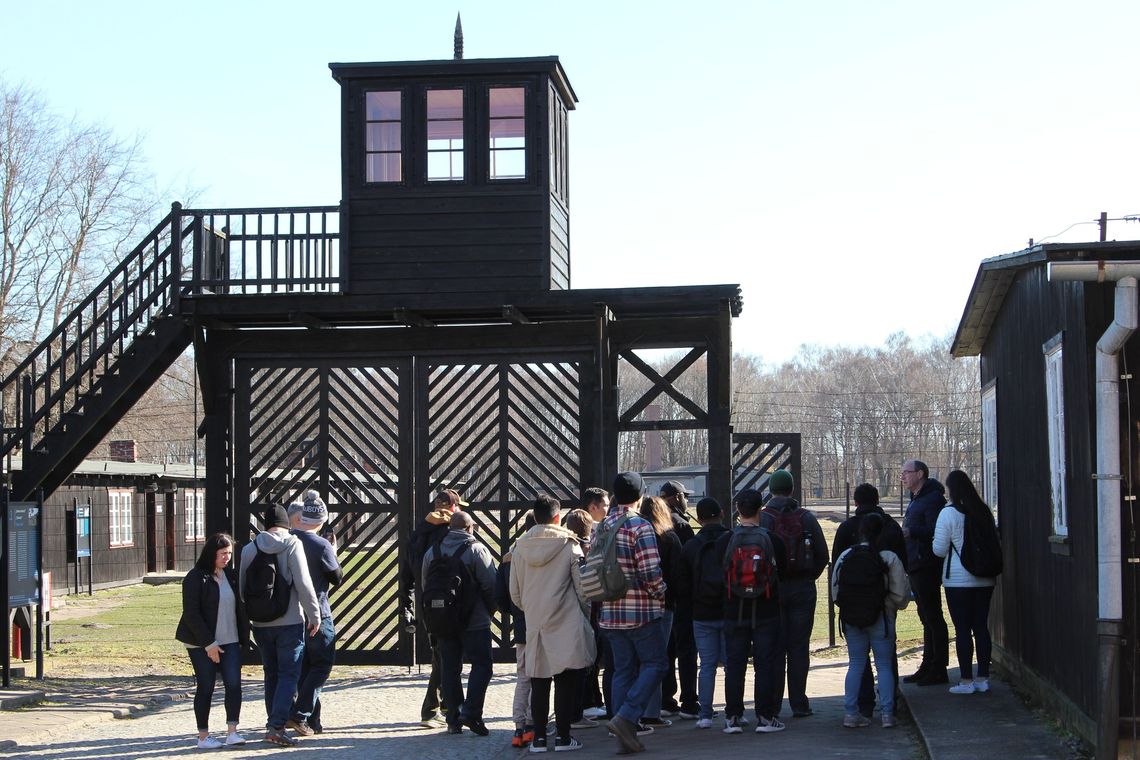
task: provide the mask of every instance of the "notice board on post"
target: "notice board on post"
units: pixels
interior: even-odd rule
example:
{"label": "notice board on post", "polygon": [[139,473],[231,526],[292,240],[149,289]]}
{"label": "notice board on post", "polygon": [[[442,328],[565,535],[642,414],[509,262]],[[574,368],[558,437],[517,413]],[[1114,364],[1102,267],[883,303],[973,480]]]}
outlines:
{"label": "notice board on post", "polygon": [[39,524],[41,509],[37,502],[8,502],[8,604],[10,608],[38,604],[40,600],[39,591]]}

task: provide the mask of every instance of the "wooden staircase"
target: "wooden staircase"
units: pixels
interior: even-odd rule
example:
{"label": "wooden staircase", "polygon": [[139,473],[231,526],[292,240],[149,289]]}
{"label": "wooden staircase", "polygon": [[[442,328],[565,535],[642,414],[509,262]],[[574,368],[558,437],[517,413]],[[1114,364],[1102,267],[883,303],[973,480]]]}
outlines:
{"label": "wooden staircase", "polygon": [[176,203],[170,214],[95,288],[27,358],[0,383],[4,399],[16,399],[13,427],[5,427],[0,442],[0,457],[19,449],[22,455],[22,469],[12,475],[12,499],[27,500],[40,488],[46,495],[54,491],[189,345],[193,335],[192,327],[177,313],[184,245],[201,227],[197,219],[183,217]]}

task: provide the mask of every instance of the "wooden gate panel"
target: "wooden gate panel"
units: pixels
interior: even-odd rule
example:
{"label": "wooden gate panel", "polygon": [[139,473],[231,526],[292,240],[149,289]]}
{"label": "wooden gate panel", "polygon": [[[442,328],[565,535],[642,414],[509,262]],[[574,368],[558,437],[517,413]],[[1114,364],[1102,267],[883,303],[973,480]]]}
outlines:
{"label": "wooden gate panel", "polygon": [[235,524],[249,524],[251,534],[261,527],[261,515],[269,504],[293,502],[309,487],[318,491],[329,507],[329,525],[338,539],[338,556],[345,574],[343,584],[329,595],[338,630],[338,661],[346,663],[411,664],[413,639],[403,631],[399,566],[410,523],[411,483],[410,384],[410,360],[352,360],[324,359],[298,367],[295,360],[266,360],[255,364],[238,362],[235,439]]}
{"label": "wooden gate panel", "polygon": [[[476,523],[476,536],[487,546],[497,565],[521,532],[523,517],[538,493],[549,493],[565,503],[576,504],[580,497],[582,477],[581,361],[566,361],[564,355],[549,361],[533,356],[524,361],[508,359],[493,363],[473,364],[441,359],[420,362],[416,375],[423,407],[417,410],[419,483],[429,487],[421,502],[440,488],[457,488],[471,505],[466,509]],[[498,661],[513,661],[514,654],[509,642],[510,612],[499,611],[492,621],[492,635]]]}
{"label": "wooden gate panel", "polygon": [[801,435],[797,433],[734,433],[732,437],[733,485],[732,492],[734,496],[744,489],[755,489],[767,495],[768,491],[767,485],[769,476],[778,469],[787,469],[792,473],[798,489],[801,479]]}

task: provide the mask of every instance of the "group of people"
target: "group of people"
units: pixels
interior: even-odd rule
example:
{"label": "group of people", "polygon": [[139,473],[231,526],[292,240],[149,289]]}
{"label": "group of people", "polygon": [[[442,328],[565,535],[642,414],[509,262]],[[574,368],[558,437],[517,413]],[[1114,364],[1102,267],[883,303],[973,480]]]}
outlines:
{"label": "group of people", "polygon": [[[336,555],[336,536],[322,530],[328,519],[328,509],[316,491],[309,490],[294,504],[270,507],[264,516],[264,530],[242,549],[237,570],[231,567],[235,546],[234,538],[222,532],[208,537],[194,567],[187,573],[182,585],[182,611],[175,638],[186,646],[196,680],[194,710],[198,731],[196,747],[207,750],[246,743],[237,729],[242,702],[241,657],[252,636],[262,657],[266,714],[265,742],[281,746],[295,746],[296,740],[288,730],[305,737],[322,732],[320,694],[334,664],[336,632],[328,597],[329,589],[339,584],[343,576]],[[209,733],[209,712],[217,678],[223,679],[227,734],[222,740]]]}
{"label": "group of people", "polygon": [[[491,669],[490,617],[496,606],[513,612],[512,642],[517,647],[513,745],[546,752],[551,686],[554,690],[552,748],[572,752],[583,745],[570,731],[596,727],[601,717],[626,753],[644,749],[639,737],[671,724],[671,718],[691,719],[701,729],[714,728],[713,698],[718,666],[725,666],[725,733],[741,733],[749,723],[744,713],[746,664],[754,661],[756,732],[784,731],[780,715],[786,689],[792,716],[812,715],[807,693],[810,642],[816,605],[816,581],[830,561],[825,537],[816,517],[791,498],[795,481],[782,469],[768,479],[769,502],[756,490],[741,491],[733,501],[738,524],[730,530],[719,502],[707,497],[696,504],[697,532],[691,527],[686,488],[672,480],[663,485],[657,496],[647,496],[639,473],[619,473],[610,493],[596,487],[585,490],[582,507],[565,513],[555,498],[540,494],[524,518],[523,532],[496,571],[489,552],[473,536],[474,524],[457,493],[442,491],[412,538],[406,581],[432,599],[433,567],[453,557],[462,563],[471,600],[463,630],[447,635],[429,630],[434,667],[420,715],[424,726],[487,735],[481,712]],[[583,579],[589,558],[626,579],[620,594],[595,599]],[[465,693],[459,680],[463,659],[472,664]],[[421,601],[415,614],[430,614]]]}
{"label": "group of people", "polygon": [[[750,658],[754,672],[753,714],[756,733],[782,732],[784,697],[795,719],[813,715],[807,692],[810,644],[817,602],[816,581],[832,562],[831,584],[849,654],[843,725],[854,729],[870,725],[877,698],[883,728],[894,727],[898,680],[894,619],[914,595],[924,630],[923,660],[917,672],[902,679],[924,686],[948,682],[948,632],[940,607],[942,585],[956,630],[961,680],[949,690],[957,695],[987,691],[991,648],[986,619],[995,579],[972,574],[962,561],[967,519],[994,521],[966,473],[952,470],[944,488],[919,460],[905,462],[900,478],[912,497],[901,527],[880,508],[877,488],[865,483],[854,490],[855,514],[839,526],[830,553],[819,520],[793,498],[793,475],[780,469],[767,478],[768,499],[752,488],[735,495],[730,516],[713,497],[696,503],[696,532],[691,525],[685,487],[669,480],[655,497],[647,495],[639,473],[620,473],[611,489],[586,488],[581,507],[564,513],[558,499],[540,494],[522,519],[522,532],[497,569],[489,550],[475,535],[475,522],[457,490],[441,489],[405,551],[402,585],[416,593],[406,615],[427,629],[433,664],[420,716],[422,726],[487,736],[482,709],[492,674],[491,616],[498,608],[512,612],[511,642],[517,648],[512,745],[538,752],[580,750],[582,742],[570,732],[605,725],[626,754],[644,750],[640,738],[676,718],[693,720],[697,729],[713,729],[716,670],[724,666],[724,734],[745,731],[745,675]],[[187,648],[197,681],[195,704],[200,749],[244,743],[237,729],[241,703],[240,654],[251,633],[263,658],[267,742],[286,746],[320,730],[320,692],[333,664],[336,636],[327,593],[342,580],[334,535],[319,535],[329,513],[315,490],[295,504],[267,510],[264,531],[243,548],[237,573],[230,567],[235,543],[227,534],[212,535],[183,584],[183,613],[176,636]],[[225,684],[226,739],[209,736],[209,706],[218,675]],[[462,662],[472,666],[464,689]],[[553,685],[553,732],[548,733]]]}

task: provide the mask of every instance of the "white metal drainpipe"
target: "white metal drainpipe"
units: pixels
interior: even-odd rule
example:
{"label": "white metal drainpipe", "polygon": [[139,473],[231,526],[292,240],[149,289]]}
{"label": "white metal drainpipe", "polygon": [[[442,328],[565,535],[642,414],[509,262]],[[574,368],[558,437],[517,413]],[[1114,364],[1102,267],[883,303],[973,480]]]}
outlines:
{"label": "white metal drainpipe", "polygon": [[1120,430],[1119,351],[1138,326],[1137,279],[1140,275],[1140,262],[1052,262],[1047,266],[1050,281],[1116,281],[1114,320],[1096,344],[1096,428],[1097,458],[1095,479],[1097,484],[1098,637],[1098,680],[1101,685],[1096,754],[1097,760],[1117,758],[1119,731],[1119,655],[1123,637],[1122,596]]}

